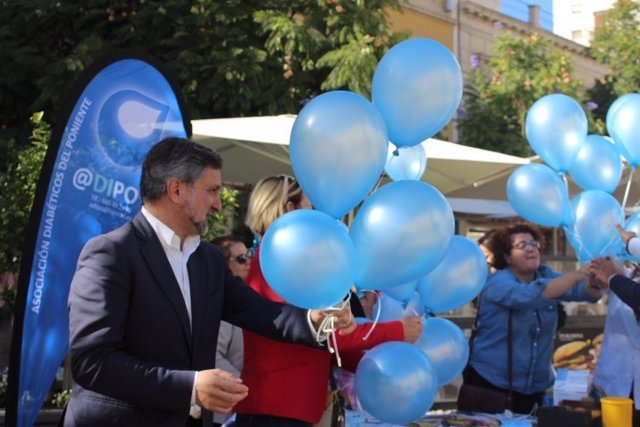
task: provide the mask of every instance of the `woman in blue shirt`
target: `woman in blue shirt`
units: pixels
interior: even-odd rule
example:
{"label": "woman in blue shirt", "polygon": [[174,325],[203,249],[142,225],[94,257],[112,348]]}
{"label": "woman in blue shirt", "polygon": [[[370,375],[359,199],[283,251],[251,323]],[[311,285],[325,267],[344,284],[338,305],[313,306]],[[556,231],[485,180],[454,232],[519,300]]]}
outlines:
{"label": "woman in blue shirt", "polygon": [[551,364],[559,301],[598,301],[603,291],[590,282],[587,265],[577,271],[564,274],[554,271],[549,267],[541,264],[540,250],[544,242],[543,234],[536,225],[520,222],[497,230],[492,236],[490,245],[494,253],[493,264],[497,270],[487,281],[480,298],[477,328],[468,366],[464,373],[464,383],[505,391],[509,389],[508,337],[509,313],[512,312],[512,411],[520,413],[530,413],[536,404],[541,405],[546,390],[553,384],[554,376]]}

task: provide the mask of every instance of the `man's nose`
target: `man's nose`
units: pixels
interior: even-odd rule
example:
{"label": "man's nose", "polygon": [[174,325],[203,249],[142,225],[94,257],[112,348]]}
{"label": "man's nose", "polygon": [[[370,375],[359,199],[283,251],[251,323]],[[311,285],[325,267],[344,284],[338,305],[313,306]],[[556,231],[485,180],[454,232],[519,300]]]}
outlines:
{"label": "man's nose", "polygon": [[211,205],[212,209],[216,212],[220,212],[222,210],[221,201],[220,197],[215,197]]}

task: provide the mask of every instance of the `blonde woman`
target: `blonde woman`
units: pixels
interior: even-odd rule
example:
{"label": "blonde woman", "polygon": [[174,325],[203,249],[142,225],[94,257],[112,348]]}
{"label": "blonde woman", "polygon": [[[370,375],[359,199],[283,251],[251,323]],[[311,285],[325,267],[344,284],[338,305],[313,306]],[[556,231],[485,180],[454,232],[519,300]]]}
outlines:
{"label": "blonde woman", "polygon": [[[267,427],[310,426],[319,421],[325,408],[332,358],[327,350],[307,348],[301,345],[294,345],[265,338],[244,330],[245,351],[242,378],[250,391],[248,397],[236,407],[238,427],[254,426]],[[294,177],[279,175],[266,178],[256,184],[249,201],[246,223],[255,234],[262,237],[270,225],[279,217],[292,210],[313,208]],[[366,341],[362,339],[369,331],[369,326],[359,326],[349,335],[338,335],[338,348],[342,355],[372,347],[383,342],[394,340],[416,341],[422,330],[421,318],[413,317],[399,321],[380,324]],[[259,262],[260,252],[258,248],[252,258],[246,283],[264,297],[274,301],[283,301],[269,286],[262,274]]]}

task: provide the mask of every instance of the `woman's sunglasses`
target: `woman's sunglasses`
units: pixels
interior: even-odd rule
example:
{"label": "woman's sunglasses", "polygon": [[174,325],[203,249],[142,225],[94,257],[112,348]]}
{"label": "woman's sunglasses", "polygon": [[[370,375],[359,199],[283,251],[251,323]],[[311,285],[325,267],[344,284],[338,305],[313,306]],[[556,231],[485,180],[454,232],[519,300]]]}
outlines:
{"label": "woman's sunglasses", "polygon": [[234,261],[238,263],[243,265],[250,261],[251,258],[248,256],[244,254],[243,254],[238,255],[238,256],[230,258],[230,261]]}

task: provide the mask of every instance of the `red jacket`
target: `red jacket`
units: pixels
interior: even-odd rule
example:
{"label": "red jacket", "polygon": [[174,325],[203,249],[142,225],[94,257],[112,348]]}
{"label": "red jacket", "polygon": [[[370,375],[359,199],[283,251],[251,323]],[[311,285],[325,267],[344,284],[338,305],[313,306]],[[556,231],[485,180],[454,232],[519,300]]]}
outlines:
{"label": "red jacket", "polygon": [[[246,414],[259,414],[296,419],[311,423],[318,423],[324,410],[328,388],[328,380],[332,363],[332,356],[327,349],[319,349],[297,344],[285,343],[269,339],[244,330],[244,360],[242,379],[249,389],[249,395],[234,408],[237,413]],[[360,325],[349,335],[337,335],[339,355],[351,361],[358,358],[362,350],[371,348],[378,344],[389,341],[402,341],[405,335],[400,321],[380,323],[366,341],[361,340],[369,330],[369,325]],[[247,282],[253,289],[270,300],[284,302],[266,283],[259,266],[259,251],[257,251],[250,265]]]}

